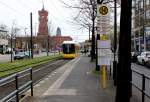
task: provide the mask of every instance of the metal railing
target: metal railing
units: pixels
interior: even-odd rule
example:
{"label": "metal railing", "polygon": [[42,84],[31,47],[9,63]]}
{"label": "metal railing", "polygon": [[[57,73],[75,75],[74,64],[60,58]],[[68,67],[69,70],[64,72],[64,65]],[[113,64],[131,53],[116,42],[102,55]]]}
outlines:
{"label": "metal railing", "polygon": [[[33,96],[33,88],[32,73],[32,68],[29,68],[29,69],[22,71],[7,77],[0,80],[0,87],[9,83],[14,82],[15,82],[15,90],[11,92],[6,96],[1,99],[0,102],[7,102],[15,98],[16,96],[16,102],[19,102],[19,95],[29,88],[31,88],[31,96]],[[22,77],[23,77],[23,73],[27,73],[25,74],[28,75],[30,74],[30,80],[25,83],[24,84],[19,86],[18,79]]]}
{"label": "metal railing", "polygon": [[137,85],[132,82],[131,82],[133,86],[139,90],[142,94],[142,102],[145,102],[145,96],[149,98],[150,100],[150,95],[147,94],[145,89],[146,83],[146,79],[150,81],[150,77],[146,76],[143,74],[139,72],[132,69],[132,73],[133,72],[141,76],[142,76],[142,87],[141,88]]}

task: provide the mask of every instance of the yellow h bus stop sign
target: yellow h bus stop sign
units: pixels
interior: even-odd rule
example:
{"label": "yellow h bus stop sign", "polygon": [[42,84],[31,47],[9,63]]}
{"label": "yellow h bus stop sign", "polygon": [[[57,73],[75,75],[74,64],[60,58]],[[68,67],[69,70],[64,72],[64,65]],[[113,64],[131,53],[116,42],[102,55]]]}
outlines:
{"label": "yellow h bus stop sign", "polygon": [[103,5],[99,7],[99,13],[102,15],[107,15],[109,12],[109,8],[105,5]]}

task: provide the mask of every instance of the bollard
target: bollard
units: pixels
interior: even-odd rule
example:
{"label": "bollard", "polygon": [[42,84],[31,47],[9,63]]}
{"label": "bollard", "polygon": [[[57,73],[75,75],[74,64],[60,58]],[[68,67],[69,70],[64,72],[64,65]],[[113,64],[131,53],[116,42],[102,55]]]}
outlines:
{"label": "bollard", "polygon": [[102,83],[101,81],[102,85],[102,88],[106,88],[106,84],[107,80],[106,75],[106,65],[102,65],[102,69],[101,67],[102,72],[101,75],[102,73],[101,77]]}

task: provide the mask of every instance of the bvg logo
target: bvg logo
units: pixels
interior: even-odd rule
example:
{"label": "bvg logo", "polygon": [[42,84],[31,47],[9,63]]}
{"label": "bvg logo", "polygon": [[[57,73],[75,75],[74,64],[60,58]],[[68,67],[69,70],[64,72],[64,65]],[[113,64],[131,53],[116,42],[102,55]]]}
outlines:
{"label": "bvg logo", "polygon": [[101,6],[99,9],[100,14],[103,15],[107,15],[109,10],[108,11],[108,7],[106,6]]}

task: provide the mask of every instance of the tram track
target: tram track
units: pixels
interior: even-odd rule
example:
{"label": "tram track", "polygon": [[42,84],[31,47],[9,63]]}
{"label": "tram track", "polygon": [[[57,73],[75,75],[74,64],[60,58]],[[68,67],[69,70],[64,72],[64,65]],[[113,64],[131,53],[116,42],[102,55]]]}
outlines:
{"label": "tram track", "polygon": [[[69,62],[69,60],[65,60],[61,59],[62,60],[57,60],[53,61],[37,66],[33,68],[33,83],[34,85],[41,81],[41,80],[52,72],[56,69],[62,66],[68,62]],[[7,95],[11,92],[15,90],[15,80],[13,79],[10,80],[0,85],[0,99],[1,99]],[[23,84],[29,80],[30,80],[30,74],[28,73],[24,73],[23,75],[19,75],[19,79],[18,80],[19,86],[23,85]]]}

